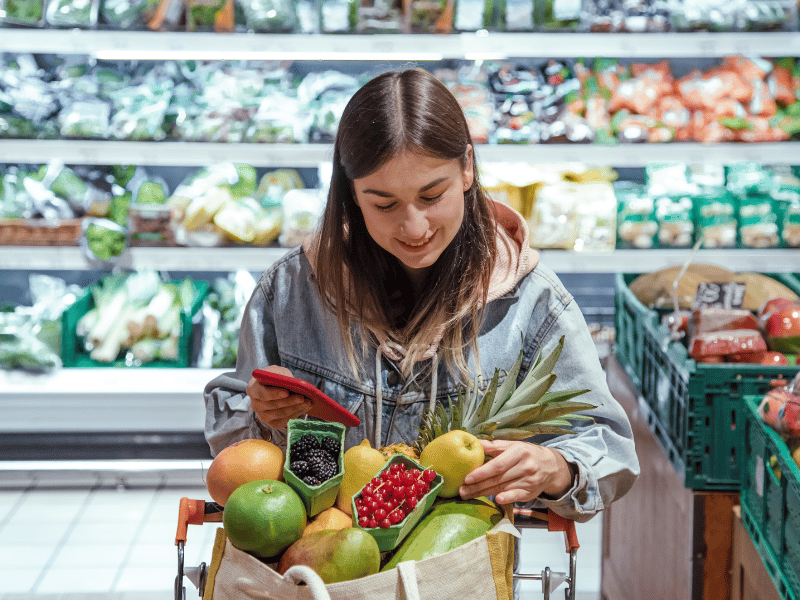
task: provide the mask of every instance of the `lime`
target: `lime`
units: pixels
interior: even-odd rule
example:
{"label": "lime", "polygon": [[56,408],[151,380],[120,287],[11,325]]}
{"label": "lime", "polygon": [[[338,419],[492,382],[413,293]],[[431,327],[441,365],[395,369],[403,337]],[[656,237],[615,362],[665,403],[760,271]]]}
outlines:
{"label": "lime", "polygon": [[234,547],[245,552],[251,552],[262,558],[275,557],[301,537],[306,525],[306,512],[302,500],[290,486],[277,480],[264,479],[247,483],[235,489],[228,499],[223,512],[223,525],[228,538]]}

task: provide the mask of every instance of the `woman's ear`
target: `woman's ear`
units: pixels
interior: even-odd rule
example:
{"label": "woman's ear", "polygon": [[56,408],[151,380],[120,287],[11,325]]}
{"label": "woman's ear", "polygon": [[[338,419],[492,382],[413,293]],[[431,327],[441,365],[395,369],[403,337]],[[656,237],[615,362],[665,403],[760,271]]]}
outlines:
{"label": "woman's ear", "polygon": [[463,190],[466,191],[472,186],[474,179],[474,172],[473,149],[472,145],[468,145],[464,160],[464,165],[462,171]]}

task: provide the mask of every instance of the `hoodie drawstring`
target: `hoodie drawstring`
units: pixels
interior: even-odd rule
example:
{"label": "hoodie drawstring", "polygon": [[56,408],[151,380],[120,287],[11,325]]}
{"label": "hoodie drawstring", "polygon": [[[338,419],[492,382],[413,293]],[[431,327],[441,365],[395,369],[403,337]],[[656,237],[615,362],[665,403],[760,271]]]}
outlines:
{"label": "hoodie drawstring", "polygon": [[435,353],[432,358],[431,385],[430,397],[429,402],[429,409],[432,413],[435,408],[437,394],[438,382],[438,353]]}
{"label": "hoodie drawstring", "polygon": [[[383,405],[382,382],[382,353],[379,346],[376,352],[376,369],[375,373],[376,389],[376,411],[374,439],[374,448],[379,449],[382,445],[382,412]],[[431,385],[429,403],[429,409],[431,412],[435,409],[438,387],[438,368],[439,362],[438,353],[435,353],[432,358]]]}
{"label": "hoodie drawstring", "polygon": [[381,365],[382,353],[380,347],[378,347],[376,353],[376,424],[374,436],[374,446],[377,450],[381,447],[382,437],[382,406],[383,402],[382,395],[382,372]]}

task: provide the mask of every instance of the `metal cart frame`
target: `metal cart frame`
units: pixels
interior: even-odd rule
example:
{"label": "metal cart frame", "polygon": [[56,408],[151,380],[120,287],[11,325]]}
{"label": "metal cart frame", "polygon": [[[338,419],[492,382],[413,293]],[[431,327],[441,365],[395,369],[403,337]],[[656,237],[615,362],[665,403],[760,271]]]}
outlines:
{"label": "metal cart frame", "polygon": [[[562,583],[566,583],[565,600],[576,600],[577,551],[579,546],[574,521],[559,516],[551,511],[544,512],[514,508],[514,525],[520,529],[546,529],[551,532],[564,532],[566,551],[569,555],[569,573],[553,571],[547,566],[541,573],[513,573],[514,580],[532,580],[541,581],[544,600],[550,600],[552,594]],[[187,538],[188,524],[201,525],[206,522],[222,522],[223,507],[216,503],[199,500],[193,500],[185,497],[180,500],[178,524],[175,541],[178,557],[178,571],[174,586],[174,600],[187,600],[187,594],[183,582],[184,575],[198,588],[199,596],[203,597],[206,585],[208,568],[205,562],[194,568],[185,568],[184,549]]]}

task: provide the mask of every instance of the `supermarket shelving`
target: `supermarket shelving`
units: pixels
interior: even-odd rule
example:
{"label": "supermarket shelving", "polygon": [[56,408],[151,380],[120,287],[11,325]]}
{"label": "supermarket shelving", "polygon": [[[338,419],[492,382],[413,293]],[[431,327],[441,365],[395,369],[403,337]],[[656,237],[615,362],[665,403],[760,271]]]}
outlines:
{"label": "supermarket shelving", "polygon": [[[170,33],[42,29],[0,29],[0,52],[81,55],[100,60],[290,60],[320,63],[327,61],[421,62],[448,59],[483,60],[514,58],[605,56],[658,60],[662,58],[716,58],[734,54],[753,56],[800,56],[800,32],[741,33],[579,34],[474,32],[446,35],[321,35]],[[220,371],[205,369],[148,369],[144,378],[141,369],[63,369],[42,375],[0,370],[0,398],[5,410],[0,432],[51,431],[55,433],[94,430],[121,431],[158,431],[178,425],[192,431],[203,430],[202,388]],[[329,144],[233,144],[67,140],[0,140],[0,163],[37,163],[59,158],[70,164],[134,164],[158,166],[200,166],[221,161],[245,162],[262,167],[314,167],[332,157]],[[542,162],[579,162],[620,167],[639,167],[654,161],[714,162],[750,161],[771,164],[797,164],[798,143],[720,144],[673,143],[608,146],[564,144],[478,146],[477,153],[481,161]],[[287,251],[283,248],[133,248],[126,252],[120,266],[131,268],[153,267],[165,270],[195,271],[264,270]],[[542,251],[542,261],[557,272],[579,273],[638,272],[681,264],[691,256],[690,250],[619,250],[606,254]],[[80,270],[92,268],[78,247],[0,247],[0,270]],[[798,250],[701,250],[694,259],[761,272],[798,271]]]}
{"label": "supermarket shelving", "polygon": [[[119,267],[129,269],[154,268],[162,270],[198,272],[246,270],[256,273],[261,273],[287,252],[287,248],[273,247],[258,248],[236,247],[190,248],[136,247],[126,251],[119,263]],[[636,273],[685,263],[692,255],[691,250],[615,250],[607,253],[579,252],[560,250],[544,250],[540,252],[542,261],[555,271],[561,273],[595,273],[624,272]],[[693,260],[723,265],[735,265],[737,270],[744,271],[748,270],[764,272],[800,272],[800,249],[730,249],[722,250],[708,249],[699,251]],[[79,247],[22,247],[0,246],[0,269],[19,270],[81,270],[93,268]]]}
{"label": "supermarket shelving", "polygon": [[793,32],[743,33],[707,33],[693,32],[600,34],[594,33],[513,33],[480,31],[471,33],[402,35],[398,34],[354,35],[251,34],[179,33],[170,32],[33,29],[3,29],[0,38],[0,51],[57,54],[86,54],[101,59],[126,59],[153,60],[176,59],[238,59],[340,61],[347,60],[431,60],[454,59],[481,60],[514,57],[560,57],[605,56],[653,58],[672,57],[717,57],[732,54],[767,56],[800,56],[800,34]]}
{"label": "supermarket shelving", "polygon": [[[70,164],[98,165],[111,163],[157,166],[194,166],[226,161],[243,162],[258,167],[317,167],[320,163],[332,160],[332,146],[328,144],[207,143],[162,141],[152,142],[73,140],[14,140],[0,140],[0,163],[44,163],[58,156]],[[716,144],[682,143],[598,145],[592,144],[523,144],[480,145],[475,149],[479,160],[487,162],[574,162],[621,167],[642,167],[653,161],[680,161],[694,163],[726,163],[748,161],[770,164],[795,164],[800,160],[797,142],[777,142],[773,143],[726,143]]]}
{"label": "supermarket shelving", "polygon": [[54,370],[50,373],[36,374],[19,371],[0,370],[0,400],[3,406],[3,416],[0,433],[31,432],[75,433],[85,431],[202,431],[204,422],[202,391],[206,384],[223,370],[188,368],[178,369],[156,368],[139,369],[113,368],[74,368]]}

